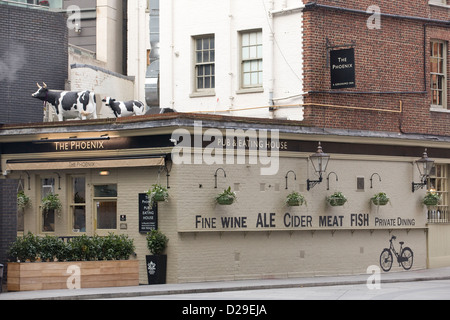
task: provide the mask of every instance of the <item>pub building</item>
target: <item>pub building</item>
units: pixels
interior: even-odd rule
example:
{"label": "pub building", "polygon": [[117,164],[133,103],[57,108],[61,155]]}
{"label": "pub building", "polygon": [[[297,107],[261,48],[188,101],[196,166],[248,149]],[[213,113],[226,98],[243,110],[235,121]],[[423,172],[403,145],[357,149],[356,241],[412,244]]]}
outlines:
{"label": "pub building", "polygon": [[[392,242],[397,253],[401,255],[400,247],[408,247],[412,258],[410,265],[398,263],[395,256],[391,271],[414,270],[436,266],[446,262],[444,243],[435,241],[446,234],[439,224],[428,224],[433,219],[446,222],[448,217],[434,208],[427,208],[422,202],[427,190],[439,188],[445,183],[443,171],[450,158],[448,137],[435,137],[432,141],[423,136],[382,132],[367,135],[359,130],[321,129],[295,121],[182,113],[168,113],[125,118],[15,125],[4,125],[0,128],[1,164],[2,179],[16,179],[19,186],[31,200],[31,205],[18,213],[19,235],[29,232],[40,235],[55,235],[61,237],[125,234],[134,239],[135,255],[129,257],[140,261],[140,284],[147,284],[147,270],[145,256],[149,254],[145,234],[156,227],[169,238],[167,249],[167,283],[293,277],[346,274],[364,274],[370,266],[380,266],[380,254]],[[149,209],[145,194],[154,183],[169,188],[168,202],[159,202]],[[42,214],[41,199],[48,193],[58,194],[63,207],[59,214]],[[230,205],[221,205],[215,202],[216,195],[229,188],[236,194],[236,201]],[[301,206],[286,205],[287,196],[295,191],[304,196],[306,202]],[[332,206],[326,199],[336,192],[341,192],[348,201],[342,206]],[[390,199],[386,205],[375,205],[370,198],[383,191]],[[432,170],[421,172],[423,163]],[[149,210],[155,220],[148,221]]]}

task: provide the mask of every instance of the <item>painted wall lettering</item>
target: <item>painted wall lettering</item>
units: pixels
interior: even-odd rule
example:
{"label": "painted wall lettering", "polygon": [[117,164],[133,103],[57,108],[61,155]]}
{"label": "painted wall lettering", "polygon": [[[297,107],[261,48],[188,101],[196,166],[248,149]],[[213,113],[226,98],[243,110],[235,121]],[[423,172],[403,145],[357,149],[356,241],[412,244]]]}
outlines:
{"label": "painted wall lettering", "polygon": [[233,215],[233,212],[228,212],[227,215],[219,216],[197,215],[193,216],[193,226],[195,230],[207,230],[216,229],[217,231],[242,229],[249,230],[263,230],[272,229],[277,230],[310,229],[333,228],[331,229],[348,228],[354,228],[354,229],[371,227],[383,229],[386,228],[412,226],[416,226],[416,220],[401,217],[389,218],[381,218],[372,216],[367,213],[344,213],[340,215],[298,214],[290,212],[269,212],[262,212],[245,215]]}

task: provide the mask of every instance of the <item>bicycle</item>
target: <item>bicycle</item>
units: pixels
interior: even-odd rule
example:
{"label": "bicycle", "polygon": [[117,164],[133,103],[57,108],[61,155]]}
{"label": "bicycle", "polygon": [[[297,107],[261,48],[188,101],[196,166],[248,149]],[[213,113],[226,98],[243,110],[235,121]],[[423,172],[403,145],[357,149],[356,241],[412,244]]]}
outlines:
{"label": "bicycle", "polygon": [[391,236],[393,237],[389,240],[390,244],[390,248],[384,248],[380,256],[380,265],[384,272],[388,272],[391,268],[393,263],[393,252],[396,257],[398,263],[406,270],[412,269],[413,261],[413,254],[412,250],[408,247],[403,248],[404,241],[399,241],[400,247],[400,251],[399,249],[400,254],[396,251],[393,244],[393,240],[396,240],[396,236]]}

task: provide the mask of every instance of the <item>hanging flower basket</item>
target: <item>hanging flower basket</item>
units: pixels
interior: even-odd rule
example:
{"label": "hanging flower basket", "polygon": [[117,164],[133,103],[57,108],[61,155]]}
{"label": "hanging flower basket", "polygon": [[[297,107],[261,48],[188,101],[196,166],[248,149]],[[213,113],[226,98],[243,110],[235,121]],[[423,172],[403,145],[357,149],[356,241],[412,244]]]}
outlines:
{"label": "hanging flower basket", "polygon": [[343,206],[347,201],[346,197],[340,192],[335,192],[335,193],[328,197],[326,199],[329,204],[334,207],[339,206]]}
{"label": "hanging flower basket", "polygon": [[19,209],[24,210],[28,207],[30,206],[31,202],[29,197],[27,196],[23,190],[22,190],[18,192],[17,197],[17,205]]}
{"label": "hanging flower basket", "polygon": [[371,202],[375,205],[379,206],[383,206],[387,204],[390,200],[387,196],[386,193],[381,192],[376,194],[371,198]]}
{"label": "hanging flower basket", "polygon": [[422,203],[428,207],[431,206],[435,206],[439,204],[440,200],[440,195],[437,193],[427,192],[427,193],[424,198],[423,197]]}
{"label": "hanging flower basket", "polygon": [[147,193],[150,202],[150,206],[153,206],[154,202],[161,202],[166,201],[167,203],[169,195],[167,188],[164,187],[159,184],[154,184],[152,186]]}
{"label": "hanging flower basket", "polygon": [[59,200],[59,195],[57,194],[50,193],[42,199],[42,211],[46,213],[47,214],[51,211],[55,212],[60,219],[61,216],[61,212],[62,206],[60,198]]}
{"label": "hanging flower basket", "polygon": [[291,192],[287,197],[285,202],[286,204],[287,205],[291,207],[296,206],[300,206],[304,204],[306,205],[306,201],[303,195],[302,195],[297,192]]}
{"label": "hanging flower basket", "polygon": [[216,196],[215,200],[217,204],[222,205],[229,205],[233,204],[236,199],[236,193],[231,191],[231,187],[228,187],[228,189],[225,189],[224,192],[223,192]]}

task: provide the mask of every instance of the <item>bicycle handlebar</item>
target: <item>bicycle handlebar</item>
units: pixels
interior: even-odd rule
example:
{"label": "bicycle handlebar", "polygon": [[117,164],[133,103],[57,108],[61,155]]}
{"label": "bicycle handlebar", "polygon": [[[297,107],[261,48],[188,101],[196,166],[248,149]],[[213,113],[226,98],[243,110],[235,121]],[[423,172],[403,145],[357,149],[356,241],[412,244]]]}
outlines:
{"label": "bicycle handlebar", "polygon": [[396,240],[396,236],[392,236],[390,240],[391,243],[393,241],[391,240]]}

